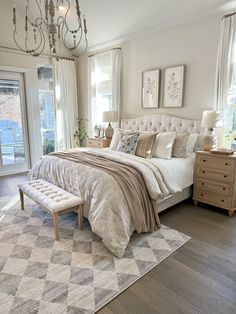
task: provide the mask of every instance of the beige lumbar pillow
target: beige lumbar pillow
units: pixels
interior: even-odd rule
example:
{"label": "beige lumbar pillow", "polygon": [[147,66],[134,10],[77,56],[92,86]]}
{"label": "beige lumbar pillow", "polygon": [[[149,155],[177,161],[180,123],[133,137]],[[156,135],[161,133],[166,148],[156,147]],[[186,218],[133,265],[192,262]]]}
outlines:
{"label": "beige lumbar pillow", "polygon": [[187,147],[189,139],[190,134],[188,133],[184,133],[182,134],[177,134],[177,135],[174,142],[172,154],[173,157],[182,158],[186,158],[187,156]]}
{"label": "beige lumbar pillow", "polygon": [[135,155],[146,158],[147,157],[151,157],[152,155],[152,151],[156,138],[156,133],[141,133],[139,137],[137,146],[136,150]]}
{"label": "beige lumbar pillow", "polygon": [[174,132],[162,132],[157,134],[153,149],[152,153],[153,157],[156,157],[166,159],[170,159],[172,155],[172,151],[174,142],[176,137],[176,133]]}

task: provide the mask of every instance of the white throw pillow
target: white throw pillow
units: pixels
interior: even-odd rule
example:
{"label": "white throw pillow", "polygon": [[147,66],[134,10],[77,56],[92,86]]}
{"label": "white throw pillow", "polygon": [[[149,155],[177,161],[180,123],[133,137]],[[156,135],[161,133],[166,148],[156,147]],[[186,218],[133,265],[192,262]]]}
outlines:
{"label": "white throw pillow", "polygon": [[158,133],[156,139],[153,149],[152,153],[153,157],[156,157],[166,159],[170,159],[172,155],[172,151],[174,142],[176,137],[176,133],[174,132],[160,132],[162,133]]}
{"label": "white throw pillow", "polygon": [[199,134],[195,133],[190,133],[190,134],[187,145],[186,152],[187,157],[191,156],[194,151],[194,150],[196,143],[196,142],[198,138]]}
{"label": "white throw pillow", "polygon": [[182,158],[186,158],[187,156],[187,145],[189,141],[189,138],[190,134],[188,133],[183,133],[181,134],[177,134],[174,142],[172,154],[173,157]]}
{"label": "white throw pillow", "polygon": [[121,137],[128,134],[129,135],[135,133],[137,133],[133,130],[125,130],[120,128],[116,128],[115,130],[114,128],[114,134],[113,134],[111,142],[109,148],[112,150],[117,150],[118,145],[120,140],[120,136]]}

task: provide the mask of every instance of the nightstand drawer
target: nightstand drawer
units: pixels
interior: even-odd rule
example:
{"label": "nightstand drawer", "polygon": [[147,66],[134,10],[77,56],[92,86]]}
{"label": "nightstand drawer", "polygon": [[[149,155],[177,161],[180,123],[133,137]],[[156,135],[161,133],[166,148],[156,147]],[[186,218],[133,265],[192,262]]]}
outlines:
{"label": "nightstand drawer", "polygon": [[88,138],[87,141],[87,146],[89,147],[98,148],[102,148],[109,147],[111,141],[110,139],[100,138]]}
{"label": "nightstand drawer", "polygon": [[205,190],[203,191],[208,191],[220,194],[227,196],[230,196],[231,194],[231,189],[232,189],[231,185],[221,183],[217,182],[209,181],[201,179],[198,179],[196,183],[197,188],[200,189]]}
{"label": "nightstand drawer", "polygon": [[103,147],[103,143],[99,141],[93,140],[88,140],[87,145],[87,146],[96,148],[97,146],[97,148],[102,147]]}
{"label": "nightstand drawer", "polygon": [[234,160],[230,160],[229,158],[218,157],[207,155],[202,155],[200,154],[198,158],[199,162],[199,166],[202,167],[211,168],[215,170],[219,170],[232,171],[234,168]]}
{"label": "nightstand drawer", "polygon": [[197,171],[198,178],[199,177],[207,179],[219,180],[225,182],[233,183],[234,173],[232,172],[226,172],[216,171],[218,170],[216,167],[216,170],[211,170],[204,168],[198,168]]}
{"label": "nightstand drawer", "polygon": [[205,202],[223,208],[228,209],[230,206],[230,197],[227,196],[214,193],[198,189],[196,189],[195,198],[199,201]]}

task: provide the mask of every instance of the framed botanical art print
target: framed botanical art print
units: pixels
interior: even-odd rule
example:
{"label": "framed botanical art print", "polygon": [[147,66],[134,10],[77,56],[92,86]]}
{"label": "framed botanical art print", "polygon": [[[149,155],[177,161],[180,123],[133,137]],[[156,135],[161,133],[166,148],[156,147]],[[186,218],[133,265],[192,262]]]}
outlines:
{"label": "framed botanical art print", "polygon": [[142,107],[145,108],[158,108],[159,104],[159,93],[160,75],[160,71],[161,70],[158,69],[154,70],[144,71],[142,74]]}
{"label": "framed botanical art print", "polygon": [[169,67],[165,68],[164,71],[164,80],[163,101],[163,107],[167,108],[168,107],[182,107],[183,105],[183,97],[184,81],[185,67],[186,66],[182,65],[181,66]]}

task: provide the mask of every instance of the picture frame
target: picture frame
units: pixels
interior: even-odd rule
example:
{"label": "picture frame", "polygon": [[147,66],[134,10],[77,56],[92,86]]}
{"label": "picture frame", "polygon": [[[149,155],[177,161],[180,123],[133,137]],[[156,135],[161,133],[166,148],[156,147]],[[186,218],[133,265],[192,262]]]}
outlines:
{"label": "picture frame", "polygon": [[105,130],[104,129],[100,129],[99,132],[99,138],[104,138],[105,132]]}
{"label": "picture frame", "polygon": [[160,83],[160,69],[156,69],[152,70],[142,71],[142,108],[145,109],[151,109],[158,108],[159,106]]}
{"label": "picture frame", "polygon": [[184,89],[185,69],[185,65],[182,65],[178,66],[167,67],[164,69],[164,73],[163,94],[163,106],[164,108],[168,108],[183,107],[183,97]]}

